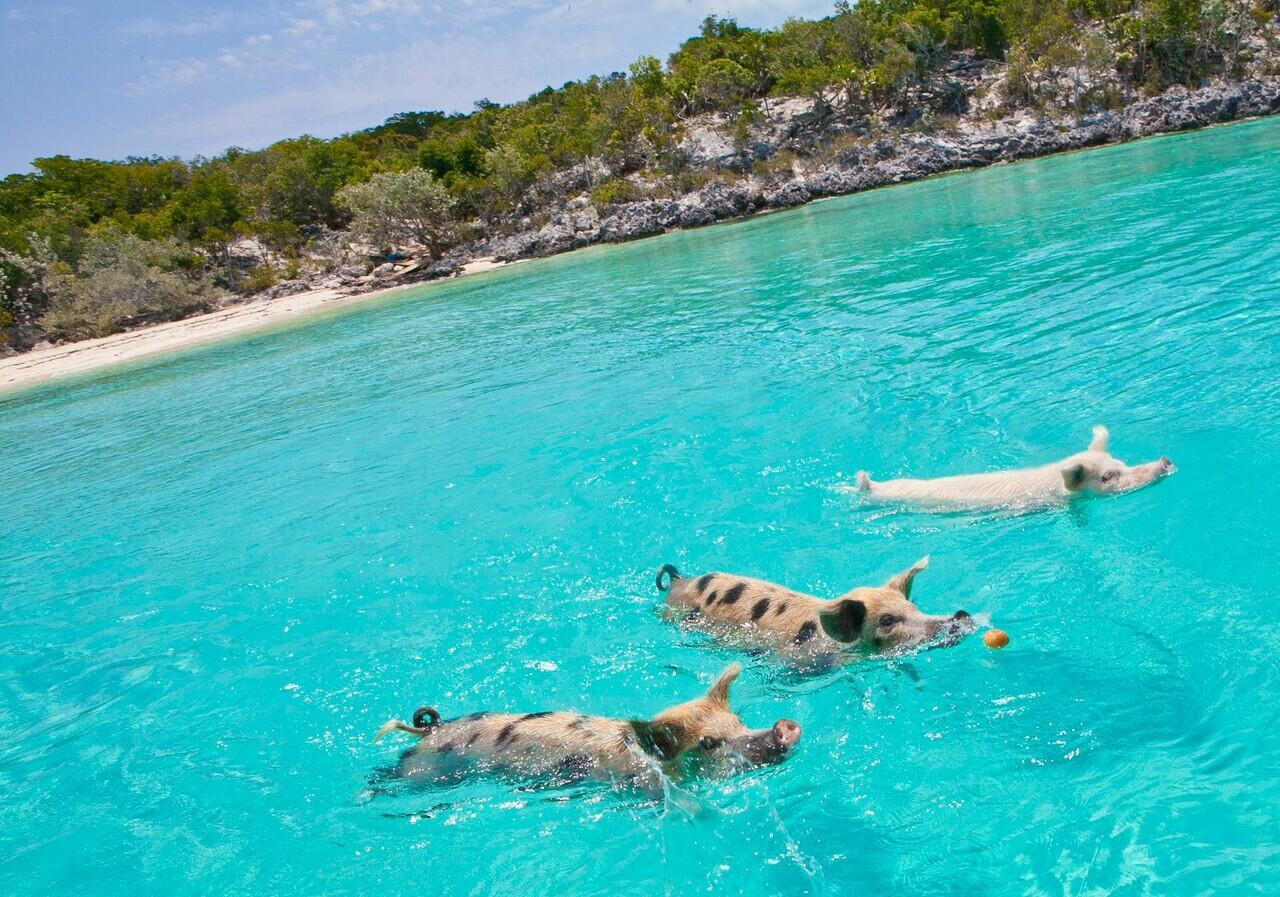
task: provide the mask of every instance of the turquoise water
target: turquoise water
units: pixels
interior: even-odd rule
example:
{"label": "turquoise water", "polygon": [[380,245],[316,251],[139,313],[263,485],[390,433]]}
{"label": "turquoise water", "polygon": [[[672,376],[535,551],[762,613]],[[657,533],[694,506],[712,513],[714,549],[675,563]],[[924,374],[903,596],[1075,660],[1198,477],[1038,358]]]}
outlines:
{"label": "turquoise water", "polygon": [[[0,634],[0,894],[212,894],[573,894],[1265,894],[1280,890],[1280,476],[1280,121],[1250,123],[892,188],[759,219],[538,262],[419,291],[405,299],[98,378],[0,398]],[[588,786],[542,792],[489,781],[369,797],[365,780],[404,744],[369,744],[379,723],[430,702],[448,717],[476,710],[564,709],[636,717],[692,696],[732,659],[745,664],[734,703],[749,726],[791,716],[805,727],[797,753],[781,766],[691,788],[665,803]],[[660,621],[652,581],[658,564],[752,574],[823,595],[882,580],[927,552],[933,556],[914,593],[924,610],[981,612],[1013,636],[999,654],[979,641],[804,678]],[[865,506],[836,488],[863,466],[879,475],[952,473],[1043,462],[1084,448],[1094,422],[1110,425],[1114,454],[1134,463],[1168,453],[1180,472],[1154,489],[1041,514],[932,516]]]}

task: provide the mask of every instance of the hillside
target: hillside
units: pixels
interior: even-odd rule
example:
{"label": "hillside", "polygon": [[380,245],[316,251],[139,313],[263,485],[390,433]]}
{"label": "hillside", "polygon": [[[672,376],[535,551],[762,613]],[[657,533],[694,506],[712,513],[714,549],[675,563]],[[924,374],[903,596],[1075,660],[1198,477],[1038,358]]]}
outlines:
{"label": "hillside", "polygon": [[322,285],[360,291],[454,273],[474,258],[515,259],[633,238],[952,170],[1280,111],[1280,38],[1275,21],[1277,1],[866,0],[818,21],[789,21],[776,30],[752,30],[712,17],[665,62],[643,57],[622,73],[573,82],[507,106],[480,101],[472,113],[408,112],[369,129],[327,140],[301,136],[255,151],[233,148],[213,159],[35,160],[33,172],[0,181],[0,353],[12,354],[51,341],[75,340],[194,314],[248,297],[269,298]]}

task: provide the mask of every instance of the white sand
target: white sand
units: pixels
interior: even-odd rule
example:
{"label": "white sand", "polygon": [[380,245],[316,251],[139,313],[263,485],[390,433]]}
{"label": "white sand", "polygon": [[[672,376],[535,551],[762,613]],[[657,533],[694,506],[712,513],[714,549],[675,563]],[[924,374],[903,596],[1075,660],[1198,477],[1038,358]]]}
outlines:
{"label": "white sand", "polygon": [[[60,377],[92,371],[119,363],[135,361],[280,325],[328,310],[353,305],[381,297],[391,291],[421,284],[395,286],[356,295],[345,295],[331,289],[317,289],[277,299],[244,303],[182,320],[155,325],[128,332],[77,342],[0,359],[0,392],[23,388]],[[473,261],[464,267],[461,276],[495,269],[509,264],[486,258]]]}

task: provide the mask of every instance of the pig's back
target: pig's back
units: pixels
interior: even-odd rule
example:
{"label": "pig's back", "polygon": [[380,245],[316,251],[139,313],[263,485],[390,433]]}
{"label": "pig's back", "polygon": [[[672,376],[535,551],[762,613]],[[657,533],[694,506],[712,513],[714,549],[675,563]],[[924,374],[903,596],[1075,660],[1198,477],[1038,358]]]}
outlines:
{"label": "pig's back", "polygon": [[725,573],[712,573],[698,577],[678,580],[672,585],[666,600],[669,605],[694,613],[702,620],[757,632],[767,643],[800,645],[826,639],[818,625],[817,612],[821,599],[791,590],[767,581]]}
{"label": "pig's back", "polygon": [[874,483],[871,492],[877,498],[927,502],[943,505],[985,506],[1015,505],[1030,501],[1057,498],[1067,494],[1060,473],[1056,465],[1037,468],[925,479],[904,478]]}
{"label": "pig's back", "polygon": [[410,774],[415,767],[438,766],[442,760],[468,760],[511,769],[526,775],[555,770],[567,759],[588,767],[618,771],[632,766],[625,743],[627,724],[623,721],[564,712],[536,712],[523,714],[492,713],[476,714],[440,723],[403,755],[400,765],[403,774]]}

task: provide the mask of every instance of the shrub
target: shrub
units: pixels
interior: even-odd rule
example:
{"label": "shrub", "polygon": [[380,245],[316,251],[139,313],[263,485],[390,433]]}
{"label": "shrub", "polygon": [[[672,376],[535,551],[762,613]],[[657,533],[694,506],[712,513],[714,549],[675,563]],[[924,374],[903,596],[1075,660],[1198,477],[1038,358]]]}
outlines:
{"label": "shrub", "polygon": [[40,287],[46,296],[46,307],[39,324],[58,337],[77,339],[106,335],[138,323],[175,319],[211,307],[221,295],[206,276],[193,276],[182,270],[185,259],[180,247],[172,241],[145,241],[131,235],[107,232],[90,237],[76,269],[62,262],[50,265],[42,272]]}
{"label": "shrub", "polygon": [[246,272],[240,286],[241,291],[247,294],[255,294],[269,288],[278,282],[277,272],[270,264],[259,264]]}
{"label": "shrub", "polygon": [[644,193],[639,187],[629,180],[620,178],[610,180],[592,189],[590,194],[593,204],[598,208],[613,204],[617,204],[638,201],[646,198]]}

